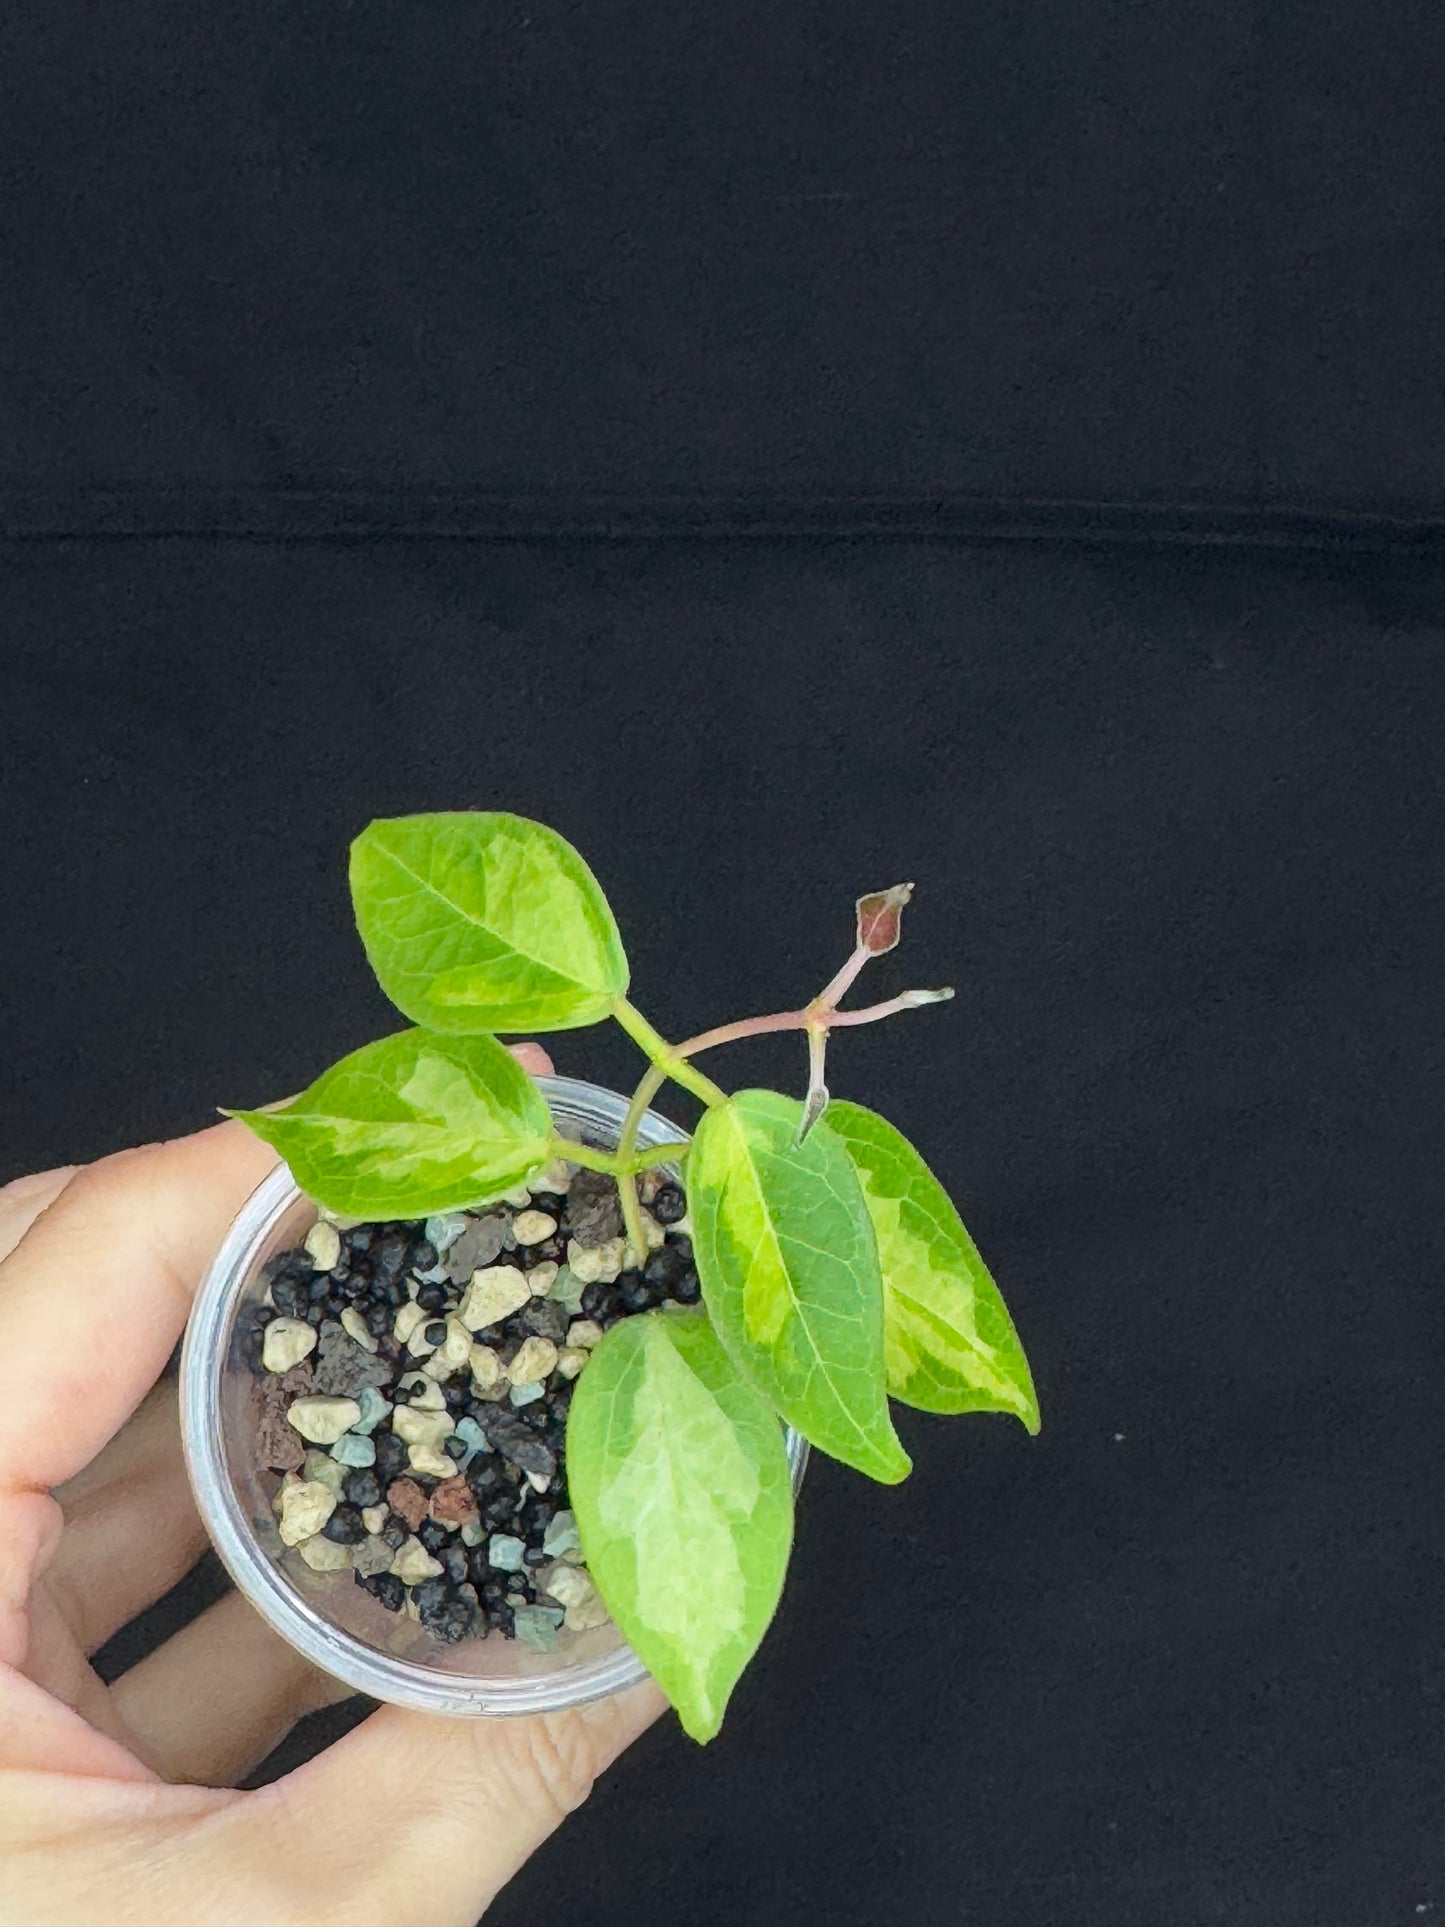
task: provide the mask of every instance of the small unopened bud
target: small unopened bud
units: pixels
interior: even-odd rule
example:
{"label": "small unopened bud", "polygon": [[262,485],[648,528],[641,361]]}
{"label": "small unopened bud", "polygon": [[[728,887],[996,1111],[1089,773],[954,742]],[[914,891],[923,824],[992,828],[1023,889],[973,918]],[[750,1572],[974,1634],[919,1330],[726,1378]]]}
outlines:
{"label": "small unopened bud", "polygon": [[950,1000],[954,997],[955,993],[953,986],[931,989],[919,989],[907,991],[900,994],[897,1001],[899,1008],[913,1008]]}
{"label": "small unopened bud", "polygon": [[912,883],[904,883],[857,899],[857,944],[871,955],[881,955],[897,946],[900,939],[902,907],[911,899],[913,887]]}

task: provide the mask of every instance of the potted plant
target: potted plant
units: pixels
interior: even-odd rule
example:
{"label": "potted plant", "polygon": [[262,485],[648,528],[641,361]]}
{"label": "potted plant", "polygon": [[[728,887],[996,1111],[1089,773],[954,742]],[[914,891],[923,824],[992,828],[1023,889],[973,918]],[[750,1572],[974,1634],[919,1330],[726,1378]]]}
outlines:
{"label": "potted plant", "polygon": [[[385,1695],[386,1680],[349,1670],[336,1637],[381,1648],[380,1620],[443,1678],[462,1678],[468,1653],[583,1647],[603,1660],[588,1689],[619,1683],[620,1639],[657,1679],[695,1740],[710,1738],[777,1605],[789,1554],[802,1440],[883,1484],[911,1469],[890,1418],[889,1398],[931,1412],[1008,1411],[1036,1432],[1039,1414],[1027,1363],[1002,1300],[955,1210],[919,1155],[882,1116],[829,1095],[824,1067],[831,1032],[947,998],[949,991],[909,991],[860,1010],[839,1005],[865,964],[897,946],[907,884],[859,899],[852,955],[810,1003],[668,1043],[628,998],[628,960],[604,893],[576,850],[546,826],[506,813],[447,813],[375,822],[352,844],[350,878],[358,931],[382,989],[413,1026],[350,1054],[283,1106],[234,1112],[286,1160],[258,1219],[240,1229],[199,1302],[186,1365],[188,1447],[205,1515],[235,1571],[239,1532],[270,1541],[262,1610],[323,1663]],[[590,1088],[526,1075],[498,1037],[537,1036],[610,1020],[621,1024],[648,1060],[631,1100],[597,1112]],[[782,1029],[802,1032],[809,1057],[805,1096],[721,1089],[695,1060],[731,1040]],[[648,1108],[668,1079],[700,1098],[704,1113],[691,1141]],[[249,1526],[221,1523],[217,1484],[251,1492]],[[313,1601],[305,1639],[276,1602],[299,1589]],[[249,1384],[250,1404],[215,1390]]]}

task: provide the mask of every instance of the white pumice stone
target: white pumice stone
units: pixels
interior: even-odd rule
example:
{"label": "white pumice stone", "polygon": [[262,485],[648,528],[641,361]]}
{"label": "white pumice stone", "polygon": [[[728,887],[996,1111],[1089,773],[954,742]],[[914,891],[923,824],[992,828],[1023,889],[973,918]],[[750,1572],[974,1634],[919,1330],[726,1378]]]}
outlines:
{"label": "white pumice stone", "polygon": [[542,1381],[557,1367],[558,1351],[554,1342],[542,1336],[533,1335],[525,1339],[509,1363],[508,1374],[513,1386],[518,1387]]}
{"label": "white pumice stone", "polygon": [[304,1241],[304,1247],[312,1259],[313,1269],[320,1271],[329,1271],[338,1263],[341,1249],[340,1234],[335,1224],[319,1219],[308,1233]]}
{"label": "white pumice stone", "polygon": [[354,1399],[317,1395],[308,1395],[294,1401],[286,1413],[287,1422],[304,1438],[316,1444],[331,1446],[360,1418],[360,1407]]}
{"label": "white pumice stone", "polygon": [[262,1363],[265,1370],[278,1375],[283,1374],[309,1355],[317,1343],[317,1330],[305,1321],[287,1317],[281,1317],[271,1321],[265,1328],[262,1349]]}
{"label": "white pumice stone", "polygon": [[529,1289],[533,1297],[540,1298],[548,1296],[559,1274],[559,1266],[553,1261],[545,1261],[533,1267],[526,1275]]}
{"label": "white pumice stone", "polygon": [[524,1273],[512,1265],[497,1265],[473,1272],[466,1294],[457,1315],[469,1331],[476,1332],[502,1320],[528,1302],[531,1291]]}
{"label": "white pumice stone", "polygon": [[524,1246],[539,1244],[552,1235],[557,1229],[557,1221],[547,1213],[534,1208],[520,1211],[513,1222],[513,1233],[517,1243]]}
{"label": "white pumice stone", "polygon": [[471,1521],[461,1527],[459,1535],[463,1543],[469,1547],[475,1547],[480,1545],[485,1537],[485,1528],[477,1521]]}
{"label": "white pumice stone", "polygon": [[666,1229],[644,1208],[640,1214],[648,1251],[655,1251],[663,1245],[666,1239]]}
{"label": "white pumice stone", "polygon": [[536,1176],[529,1180],[529,1191],[562,1195],[569,1189],[576,1167],[563,1159],[554,1157]]}
{"label": "white pumice stone", "polygon": [[392,1415],[392,1431],[408,1445],[425,1444],[439,1448],[443,1440],[451,1434],[453,1427],[451,1414],[445,1410],[420,1409],[414,1405],[399,1405]]}
{"label": "white pumice stone", "polygon": [[366,1218],[336,1212],[323,1205],[317,1207],[319,1220],[344,1232],[367,1222]]}
{"label": "white pumice stone", "polygon": [[601,1326],[596,1321],[588,1319],[574,1320],[568,1327],[566,1338],[567,1346],[591,1349],[600,1343],[604,1334]]}
{"label": "white pumice stone", "polygon": [[436,1348],[423,1370],[434,1378],[451,1375],[467,1364],[473,1341],[472,1334],[456,1314],[446,1317],[447,1335],[441,1346]]}
{"label": "white pumice stone", "polygon": [[[390,1510],[384,1503],[363,1509],[361,1517],[368,1533],[375,1535],[383,1532]],[[388,1548],[387,1566],[390,1566],[391,1552]]]}
{"label": "white pumice stone", "polygon": [[319,1532],[334,1511],[337,1503],[337,1496],[328,1486],[318,1481],[300,1481],[288,1488],[284,1487],[279,1495],[280,1507],[279,1534],[283,1543],[289,1546],[297,1546]]}
{"label": "white pumice stone", "polygon": [[417,1584],[442,1573],[443,1569],[416,1537],[409,1537],[396,1553],[391,1563],[391,1571],[409,1586]]}
{"label": "white pumice stone", "polygon": [[445,1399],[441,1389],[434,1379],[422,1372],[413,1370],[402,1377],[398,1385],[398,1391],[409,1394],[409,1409],[420,1409],[426,1411],[440,1411],[445,1409]]}
{"label": "white pumice stone", "polygon": [[569,1239],[567,1250],[567,1268],[583,1285],[597,1281],[603,1262],[601,1247],[582,1247],[575,1239]]}
{"label": "white pumice stone", "polygon": [[379,1537],[374,1534],[354,1547],[351,1562],[355,1570],[365,1577],[390,1570],[394,1556],[391,1548]]}
{"label": "white pumice stone", "polygon": [[352,1547],[329,1539],[319,1533],[300,1544],[298,1549],[303,1560],[314,1570],[320,1572],[333,1572],[348,1568],[352,1563]]}
{"label": "white pumice stone", "polygon": [[439,1449],[428,1443],[417,1443],[408,1448],[410,1470],[425,1476],[440,1480],[451,1477],[456,1471],[456,1464]]}
{"label": "white pumice stone", "polygon": [[555,1369],[564,1380],[575,1380],[585,1368],[590,1359],[590,1351],[584,1348],[567,1346],[558,1353]]}
{"label": "white pumice stone", "polygon": [[531,1193],[527,1185],[524,1183],[501,1195],[497,1202],[508,1204],[518,1211],[522,1211],[530,1207]]}
{"label": "white pumice stone", "polygon": [[584,1247],[569,1239],[567,1258],[569,1269],[584,1283],[598,1282],[612,1283],[624,1267],[627,1254],[627,1241],[625,1236],[619,1236],[595,1247]]}
{"label": "white pumice stone", "polygon": [[304,1480],[325,1484],[339,1499],[346,1474],[346,1467],[330,1454],[315,1448],[307,1453],[303,1467]]}
{"label": "white pumice stone", "polygon": [[340,1313],[340,1323],[349,1336],[364,1350],[374,1355],[378,1349],[378,1340],[370,1331],[360,1313],[353,1306],[348,1306]]}
{"label": "white pumice stone", "polygon": [[566,1609],[566,1626],[569,1631],[578,1632],[594,1629],[608,1623],[609,1616],[592,1577],[582,1566],[560,1562],[548,1570],[540,1589]]}
{"label": "white pumice stone", "polygon": [[543,1473],[529,1472],[525,1475],[528,1482],[537,1493],[546,1493],[550,1484],[549,1476]]}
{"label": "white pumice stone", "polygon": [[[414,1335],[429,1322],[431,1315],[413,1300],[399,1307],[393,1325],[393,1335],[398,1343],[413,1349],[411,1342]],[[423,1341],[422,1349],[430,1349]]]}
{"label": "white pumice stone", "polygon": [[507,1373],[496,1350],[483,1345],[474,1345],[469,1355],[469,1363],[474,1389],[479,1396],[492,1391],[506,1379]]}

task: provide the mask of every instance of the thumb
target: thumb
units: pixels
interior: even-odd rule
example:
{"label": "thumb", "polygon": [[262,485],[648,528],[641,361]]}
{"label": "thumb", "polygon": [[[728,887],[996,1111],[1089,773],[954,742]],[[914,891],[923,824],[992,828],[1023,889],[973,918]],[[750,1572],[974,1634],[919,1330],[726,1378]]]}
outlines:
{"label": "thumb", "polygon": [[309,1889],[307,1921],[374,1927],[405,1921],[408,1927],[469,1927],[544,1840],[585,1800],[595,1779],[665,1710],[666,1700],[650,1679],[613,1697],[561,1712],[522,1718],[445,1719],[388,1706],[315,1759],[247,1800],[234,1816],[238,1824],[255,1830],[258,1864],[325,1866],[324,1890]]}

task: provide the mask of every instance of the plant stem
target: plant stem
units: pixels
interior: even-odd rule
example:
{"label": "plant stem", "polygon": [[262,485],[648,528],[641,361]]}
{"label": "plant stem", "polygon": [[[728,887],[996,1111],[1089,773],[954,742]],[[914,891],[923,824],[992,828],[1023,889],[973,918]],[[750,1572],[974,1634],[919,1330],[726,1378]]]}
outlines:
{"label": "plant stem", "polygon": [[662,1072],[664,1078],[671,1078],[710,1106],[726,1101],[726,1094],[714,1083],[684,1061],[682,1053],[668,1043],[648,1020],[627,999],[620,997],[615,1000],[612,1013],[625,1031]]}
{"label": "plant stem", "polygon": [[872,954],[866,945],[860,942],[849,958],[815,1000],[822,1008],[831,1009],[838,1003],[864,967]]}
{"label": "plant stem", "polygon": [[846,1012],[829,1008],[820,1001],[794,1010],[773,1013],[716,1027],[672,1047],[674,1058],[685,1058],[720,1045],[758,1035],[796,1029],[815,1030],[870,1023],[928,1002],[943,1001],[953,996],[951,988],[937,991],[906,992],[880,1003]]}
{"label": "plant stem", "polygon": [[619,1135],[618,1158],[627,1168],[618,1185],[628,1243],[640,1263],[647,1249],[633,1164],[637,1131],[652,1098],[665,1080],[666,1072],[655,1062],[642,1079],[634,1092]]}
{"label": "plant stem", "polygon": [[640,1150],[634,1149],[628,1157],[587,1145],[554,1133],[549,1146],[555,1155],[573,1163],[616,1176],[639,1171],[679,1159],[689,1148],[687,1143],[679,1140]]}

